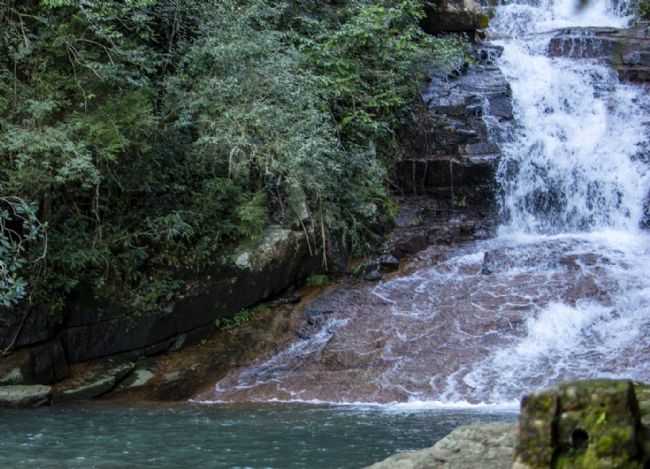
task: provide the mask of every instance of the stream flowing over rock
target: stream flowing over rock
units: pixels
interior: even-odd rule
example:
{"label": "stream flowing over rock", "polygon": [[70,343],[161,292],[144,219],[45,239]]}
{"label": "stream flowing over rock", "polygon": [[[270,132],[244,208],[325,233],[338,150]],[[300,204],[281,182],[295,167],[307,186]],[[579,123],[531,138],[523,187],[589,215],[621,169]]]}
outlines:
{"label": "stream flowing over rock", "polygon": [[[650,380],[650,238],[643,229],[650,184],[648,160],[650,101],[645,85],[623,81],[605,44],[612,38],[635,35],[640,61],[645,60],[645,42],[639,29],[626,30],[631,20],[627,3],[595,0],[583,8],[574,0],[508,2],[495,7],[489,35],[493,39],[475,64],[456,77],[434,78],[424,97],[438,126],[417,155],[397,168],[402,187],[433,200],[453,200],[446,208],[455,210],[465,203],[470,211],[498,211],[501,222],[496,238],[448,245],[435,245],[419,253],[405,274],[372,285],[364,282],[331,291],[312,302],[307,316],[320,318],[289,346],[271,357],[228,374],[199,399],[210,401],[312,401],[357,402],[434,401],[443,404],[512,404],[526,392],[571,379],[600,377]],[[590,53],[568,53],[558,40],[578,28],[588,28],[603,40],[590,42]],[[631,60],[632,46],[625,51],[625,60]],[[473,193],[467,186],[481,187]],[[430,233],[423,238],[435,242]]]}

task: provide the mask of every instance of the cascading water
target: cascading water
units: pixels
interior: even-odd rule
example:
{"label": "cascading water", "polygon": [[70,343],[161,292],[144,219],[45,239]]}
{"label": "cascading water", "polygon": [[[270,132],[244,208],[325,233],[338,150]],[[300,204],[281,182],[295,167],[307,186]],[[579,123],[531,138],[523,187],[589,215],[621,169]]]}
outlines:
{"label": "cascading water", "polygon": [[504,223],[496,239],[460,248],[432,267],[369,289],[343,290],[329,297],[327,306],[335,312],[324,316],[322,330],[269,360],[224,377],[209,400],[303,400],[384,402],[503,403],[518,399],[524,392],[566,379],[602,376],[650,379],[650,238],[640,230],[644,202],[650,190],[650,173],[642,153],[647,146],[650,100],[642,88],[621,83],[611,69],[592,60],[547,57],[548,42],[558,28],[592,26],[623,27],[625,4],[610,5],[604,0],[591,0],[586,8],[578,9],[578,0],[523,2],[499,5],[490,33],[504,50],[499,65],[512,87],[517,123],[509,140],[502,145],[503,155],[498,174]]}
{"label": "cascading water", "polygon": [[567,26],[622,26],[626,20],[613,14],[604,0],[592,1],[584,11],[579,12],[576,0],[559,0],[550,5],[535,6],[512,4],[499,7],[493,25],[494,35],[509,35],[508,39],[500,41],[504,51],[500,66],[511,84],[519,127],[512,142],[504,145],[505,157],[501,166],[500,183],[505,192],[504,208],[511,230],[538,233],[583,231],[609,227],[628,231],[637,229],[648,188],[647,168],[636,159],[640,144],[645,141],[646,107],[648,102],[643,89],[619,83],[614,71],[593,61],[546,57],[551,35],[543,32]]}

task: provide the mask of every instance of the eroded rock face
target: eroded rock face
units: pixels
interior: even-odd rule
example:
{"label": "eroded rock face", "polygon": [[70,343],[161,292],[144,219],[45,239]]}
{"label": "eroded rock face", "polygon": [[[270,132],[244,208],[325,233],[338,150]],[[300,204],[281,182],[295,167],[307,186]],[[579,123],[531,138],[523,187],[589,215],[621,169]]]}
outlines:
{"label": "eroded rock face", "polygon": [[412,138],[411,156],[402,159],[396,166],[396,176],[399,187],[407,194],[426,194],[446,203],[448,209],[463,209],[470,207],[485,211],[494,210],[495,175],[500,155],[498,144],[505,136],[513,119],[511,90],[501,71],[492,62],[501,49],[487,46],[476,51],[479,63],[454,76],[434,75],[422,97],[430,113]]}
{"label": "eroded rock face", "polygon": [[405,131],[401,138],[405,143],[406,153],[396,165],[394,180],[402,193],[398,200],[401,210],[387,251],[397,257],[413,254],[435,244],[449,244],[490,237],[494,231],[497,220],[496,187],[496,174],[501,154],[499,144],[508,139],[514,118],[510,86],[495,62],[502,51],[500,47],[483,44],[474,49],[476,63],[451,75],[432,74],[430,82],[422,95],[422,107],[419,112],[417,127]]}
{"label": "eroded rock face", "polygon": [[391,457],[382,462],[372,465],[367,469],[510,469],[512,465],[512,460],[516,438],[516,426],[512,424],[486,424],[460,427],[438,442],[431,448],[423,450],[398,454]]}
{"label": "eroded rock face", "polygon": [[522,401],[518,441],[514,469],[570,468],[579,469],[644,468],[649,456],[644,449],[645,431],[642,426],[641,415],[634,385],[631,381],[597,380],[589,380],[564,384],[552,389],[526,396]]}

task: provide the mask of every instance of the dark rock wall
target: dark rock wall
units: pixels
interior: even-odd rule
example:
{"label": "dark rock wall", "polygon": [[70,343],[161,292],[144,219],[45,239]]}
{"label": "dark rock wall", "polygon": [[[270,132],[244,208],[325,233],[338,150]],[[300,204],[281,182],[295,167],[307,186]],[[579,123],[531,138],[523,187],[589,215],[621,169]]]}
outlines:
{"label": "dark rock wall", "polygon": [[80,298],[64,315],[54,316],[41,307],[29,311],[7,310],[0,334],[0,347],[5,350],[13,343],[14,352],[0,359],[0,385],[52,384],[68,377],[68,365],[99,358],[128,353],[130,359],[166,352],[182,340],[183,346],[195,343],[210,335],[215,329],[215,320],[232,317],[242,310],[280,293],[321,269],[321,257],[315,252],[310,252],[304,233],[271,227],[257,244],[239,250],[223,261],[220,266],[193,282],[188,282],[188,293],[174,302],[167,310],[146,314],[136,314],[123,307],[96,303],[93,299]]}

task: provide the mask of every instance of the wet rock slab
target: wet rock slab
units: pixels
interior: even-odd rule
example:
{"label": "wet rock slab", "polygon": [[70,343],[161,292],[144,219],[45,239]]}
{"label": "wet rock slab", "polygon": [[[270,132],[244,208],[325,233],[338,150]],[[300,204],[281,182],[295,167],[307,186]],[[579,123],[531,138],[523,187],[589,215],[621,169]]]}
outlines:
{"label": "wet rock slab", "polygon": [[106,363],[89,373],[83,374],[76,380],[62,384],[56,388],[54,396],[56,401],[87,400],[93,399],[107,394],[126,378],[135,368],[135,364],[131,362],[112,364]]}
{"label": "wet rock slab", "polygon": [[513,456],[516,441],[516,426],[512,424],[487,424],[485,425],[471,425],[458,428],[437,443],[431,448],[423,450],[398,454],[371,466],[367,469],[511,469]]}
{"label": "wet rock slab", "polygon": [[[410,274],[377,283],[353,282],[318,298],[307,305],[308,317],[294,344],[241,370],[230,371],[207,398],[229,401],[302,400],[392,402],[414,400],[467,400],[471,402],[500,402],[519,398],[522,390],[539,388],[580,374],[613,372],[648,375],[640,350],[650,350],[650,337],[631,335],[620,314],[619,282],[627,282],[626,299],[633,295],[634,261],[616,250],[600,250],[595,254],[590,240],[563,238],[520,244],[497,239],[447,249],[431,248],[417,255]],[[601,341],[615,334],[616,353],[604,354]],[[650,319],[637,326],[647,331]],[[631,279],[617,277],[628,270]]]}
{"label": "wet rock slab", "polygon": [[51,402],[52,396],[52,390],[51,386],[37,385],[26,386],[22,385],[14,385],[10,386],[4,386],[0,387],[0,407],[19,408],[32,408],[47,405]]}

